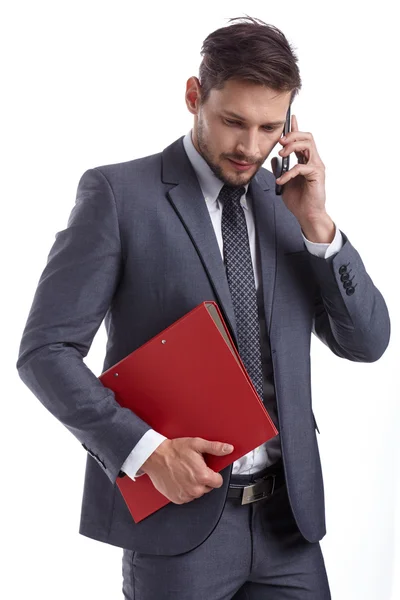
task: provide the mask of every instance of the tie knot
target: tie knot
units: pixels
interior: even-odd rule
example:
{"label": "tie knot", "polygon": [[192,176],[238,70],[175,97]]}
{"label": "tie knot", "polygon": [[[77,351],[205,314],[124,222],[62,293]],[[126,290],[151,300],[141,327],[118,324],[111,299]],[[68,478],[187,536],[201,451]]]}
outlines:
{"label": "tie knot", "polygon": [[246,191],[244,186],[232,186],[224,185],[221,190],[218,197],[220,199],[223,201],[227,200],[228,201],[239,201],[241,197]]}

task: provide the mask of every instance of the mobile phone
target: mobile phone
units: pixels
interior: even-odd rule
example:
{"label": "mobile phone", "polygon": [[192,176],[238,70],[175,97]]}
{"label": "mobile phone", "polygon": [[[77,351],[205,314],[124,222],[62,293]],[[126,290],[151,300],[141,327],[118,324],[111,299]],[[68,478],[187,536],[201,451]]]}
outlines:
{"label": "mobile phone", "polygon": [[[278,156],[277,168],[278,178],[289,170],[289,160],[290,156],[289,155],[282,158]],[[287,112],[285,124],[282,136],[286,136],[290,132],[291,118],[291,107],[290,105]],[[284,187],[283,185],[276,184],[275,191],[276,195],[281,195]]]}

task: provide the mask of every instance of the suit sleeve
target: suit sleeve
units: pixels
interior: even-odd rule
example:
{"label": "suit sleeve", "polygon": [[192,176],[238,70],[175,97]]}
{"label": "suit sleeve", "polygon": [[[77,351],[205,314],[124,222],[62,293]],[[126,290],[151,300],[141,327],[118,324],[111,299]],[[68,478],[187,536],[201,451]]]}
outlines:
{"label": "suit sleeve", "polygon": [[125,459],[150,426],[139,418],[130,410],[119,405],[113,392],[104,386],[83,361],[110,306],[123,269],[117,210],[112,189],[104,175],[97,169],[90,169],[81,176],[78,186],[75,204],[71,211],[66,229],[59,231],[48,256],[47,263],[40,277],[22,337],[17,364],[18,373],[22,380],[39,400],[81,443],[96,460],[114,484]]}
{"label": "suit sleeve", "polygon": [[313,333],[338,356],[357,362],[374,362],[381,357],[389,344],[390,334],[390,320],[385,300],[367,272],[360,255],[342,231],[343,245],[335,255],[325,259],[310,254],[309,257],[317,283]]}

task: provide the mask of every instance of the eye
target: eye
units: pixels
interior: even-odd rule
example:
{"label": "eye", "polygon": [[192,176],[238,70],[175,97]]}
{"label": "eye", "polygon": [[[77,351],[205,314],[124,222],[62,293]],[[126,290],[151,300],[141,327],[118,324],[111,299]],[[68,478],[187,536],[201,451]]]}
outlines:
{"label": "eye", "polygon": [[[240,127],[243,125],[240,122],[232,120],[226,119],[225,120],[226,124],[234,126],[236,125]],[[262,128],[266,131],[270,132],[275,131],[276,127],[270,126],[265,126]]]}
{"label": "eye", "polygon": [[242,124],[236,121],[225,119],[225,122],[230,125],[236,125],[240,126]]}

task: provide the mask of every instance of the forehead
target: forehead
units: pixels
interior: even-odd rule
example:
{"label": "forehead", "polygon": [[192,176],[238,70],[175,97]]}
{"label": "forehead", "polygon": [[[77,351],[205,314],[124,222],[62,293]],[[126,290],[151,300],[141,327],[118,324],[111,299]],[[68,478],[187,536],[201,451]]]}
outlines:
{"label": "forehead", "polygon": [[227,80],[221,90],[213,88],[210,92],[208,101],[210,108],[215,111],[229,113],[236,118],[242,118],[243,120],[261,116],[264,118],[271,118],[277,120],[285,115],[289,105],[291,92],[275,90],[262,85],[251,82],[234,80]]}

